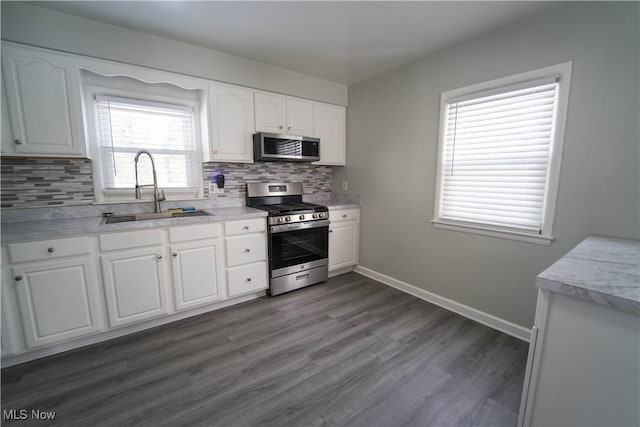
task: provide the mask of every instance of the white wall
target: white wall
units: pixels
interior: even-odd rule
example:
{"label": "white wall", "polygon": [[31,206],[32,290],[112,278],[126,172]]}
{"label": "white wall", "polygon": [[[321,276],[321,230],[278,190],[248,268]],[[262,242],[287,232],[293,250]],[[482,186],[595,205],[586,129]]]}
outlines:
{"label": "white wall", "polygon": [[[414,63],[349,88],[347,166],[334,174],[334,191],[339,192],[344,179],[349,180],[349,192],[361,195],[362,208],[360,254],[360,265],[528,328],[532,326],[536,299],[535,276],[591,233],[638,239],[640,234],[639,191],[640,186],[639,97],[639,4],[634,2],[579,3],[575,2],[445,50]],[[440,92],[565,61],[573,61],[573,72],[554,232],[556,240],[550,247],[438,229],[434,229],[429,222],[433,212]]]}
{"label": "white wall", "polygon": [[220,52],[184,43],[61,13],[26,3],[2,1],[1,5],[2,23],[1,31],[2,39],[94,57],[128,63],[272,91],[340,105],[347,105],[347,86],[280,68],[271,66]]}

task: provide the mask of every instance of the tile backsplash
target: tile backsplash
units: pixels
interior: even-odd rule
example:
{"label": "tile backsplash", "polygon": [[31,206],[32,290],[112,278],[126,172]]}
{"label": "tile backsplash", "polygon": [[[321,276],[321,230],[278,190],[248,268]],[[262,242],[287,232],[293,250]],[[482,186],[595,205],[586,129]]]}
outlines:
{"label": "tile backsplash", "polygon": [[94,192],[91,159],[21,158],[3,157],[0,162],[1,178],[0,199],[2,208],[48,207],[92,204],[94,200]]}
{"label": "tile backsplash", "polygon": [[[0,196],[2,208],[50,207],[88,205],[95,200],[92,176],[92,162],[88,159],[18,158],[4,157],[1,160],[1,181]],[[332,168],[328,166],[318,166],[307,163],[272,162],[261,162],[248,164],[207,162],[203,164],[204,189],[206,198],[212,177],[222,173],[225,177],[225,193],[214,195],[209,199],[217,205],[230,206],[244,205],[246,194],[246,182],[281,181],[303,181],[305,195],[330,198],[332,183]]]}
{"label": "tile backsplash", "polygon": [[246,199],[246,182],[287,182],[302,181],[305,195],[324,195],[328,198],[331,192],[332,182],[332,168],[328,166],[319,166],[306,163],[280,162],[259,162],[247,164],[207,162],[203,164],[203,175],[205,183],[205,196],[208,196],[209,183],[212,181],[212,177],[223,174],[225,178],[225,192],[214,196],[217,200],[228,199]]}

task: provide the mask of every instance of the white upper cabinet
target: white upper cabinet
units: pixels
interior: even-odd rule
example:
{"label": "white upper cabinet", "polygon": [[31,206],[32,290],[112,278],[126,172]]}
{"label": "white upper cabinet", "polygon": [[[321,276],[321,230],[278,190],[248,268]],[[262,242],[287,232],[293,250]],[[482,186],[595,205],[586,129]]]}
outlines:
{"label": "white upper cabinet", "polygon": [[264,132],[280,134],[307,136],[312,136],[313,132],[313,103],[307,100],[270,93],[262,92],[255,92],[255,128],[257,132]]}
{"label": "white upper cabinet", "polygon": [[[74,70],[71,57],[47,51],[2,44],[2,71],[6,93],[6,101],[10,123],[10,131],[3,127],[3,155],[67,156],[84,157],[86,153],[81,116],[80,97],[77,74]],[[4,137],[7,132],[11,132],[11,138]]]}
{"label": "white upper cabinet", "polygon": [[254,106],[253,91],[242,87],[222,84],[209,84],[210,129],[211,139],[210,161],[253,162],[253,154]]}
{"label": "white upper cabinet", "polygon": [[313,103],[309,101],[301,99],[291,98],[286,99],[286,113],[287,130],[285,134],[305,136],[312,136],[313,132]]}
{"label": "white upper cabinet", "polygon": [[323,165],[346,165],[346,107],[320,103],[313,103],[313,123],[314,129],[313,136],[320,139],[320,154],[321,160],[314,164]]}

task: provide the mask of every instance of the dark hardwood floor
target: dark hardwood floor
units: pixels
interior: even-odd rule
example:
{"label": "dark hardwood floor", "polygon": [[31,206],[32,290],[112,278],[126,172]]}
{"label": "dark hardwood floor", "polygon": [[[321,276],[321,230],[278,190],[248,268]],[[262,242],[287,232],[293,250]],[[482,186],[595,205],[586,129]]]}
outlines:
{"label": "dark hardwood floor", "polygon": [[[2,370],[2,409],[56,411],[54,424],[67,426],[124,425],[307,426],[512,426],[516,424],[528,347],[526,343],[357,274],[351,273],[332,278],[326,283],[273,298],[264,298],[113,340]],[[3,425],[48,425],[52,422],[4,420]]]}

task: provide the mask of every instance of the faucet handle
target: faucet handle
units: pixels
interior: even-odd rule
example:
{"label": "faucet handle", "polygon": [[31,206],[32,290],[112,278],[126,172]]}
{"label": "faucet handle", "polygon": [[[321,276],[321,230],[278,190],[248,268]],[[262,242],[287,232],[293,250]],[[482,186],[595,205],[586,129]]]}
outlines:
{"label": "faucet handle", "polygon": [[158,192],[157,199],[158,201],[162,201],[166,200],[166,196],[165,195],[164,190],[159,189]]}

